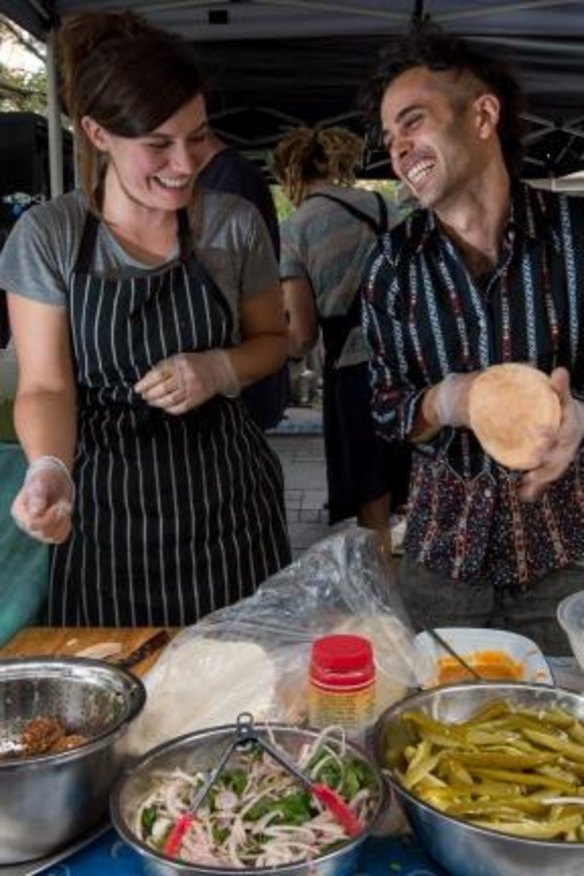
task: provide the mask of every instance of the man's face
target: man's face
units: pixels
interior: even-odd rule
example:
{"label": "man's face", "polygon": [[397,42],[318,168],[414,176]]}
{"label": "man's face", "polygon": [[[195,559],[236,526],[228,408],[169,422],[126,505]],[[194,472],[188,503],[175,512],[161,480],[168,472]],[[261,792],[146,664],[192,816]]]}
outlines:
{"label": "man's face", "polygon": [[424,67],[415,67],[404,72],[390,84],[384,94],[381,106],[381,117],[384,140],[389,152],[394,171],[399,178],[405,182],[423,207],[439,210],[452,206],[484,162],[484,145],[477,133],[478,120],[472,95],[462,79],[450,71],[436,72]]}
{"label": "man's face", "polygon": [[196,174],[206,155],[207,119],[204,99],[200,94],[187,103],[155,130],[143,137],[132,138],[117,136],[102,129],[97,133],[101,140],[101,149],[108,153],[111,171],[115,174],[119,187],[130,200],[148,208],[173,211],[189,203]]}

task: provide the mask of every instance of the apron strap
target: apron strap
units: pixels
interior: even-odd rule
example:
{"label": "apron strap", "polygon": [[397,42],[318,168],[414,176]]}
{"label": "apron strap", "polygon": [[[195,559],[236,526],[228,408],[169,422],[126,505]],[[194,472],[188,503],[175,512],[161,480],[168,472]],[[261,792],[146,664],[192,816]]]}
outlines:
{"label": "apron strap", "polygon": [[88,209],[86,215],[81,239],[74,267],[74,273],[83,274],[89,274],[96,242],[99,220],[92,210]]}
{"label": "apron strap", "polygon": [[[187,209],[182,207],[177,213],[178,235],[181,259],[199,282],[213,291],[214,300],[223,314],[226,324],[226,336],[231,339],[233,329],[233,315],[230,307],[223,293],[201,263],[195,258],[192,236]],[[85,221],[74,269],[76,274],[90,274],[100,219],[93,211],[87,210]],[[103,187],[100,183],[97,193],[97,202],[100,209],[103,199]]]}
{"label": "apron strap", "polygon": [[178,233],[181,260],[185,263],[189,271],[198,281],[209,289],[212,289],[215,302],[223,314],[226,324],[227,337],[231,338],[233,330],[233,313],[225,296],[213,278],[197,258],[194,251],[193,240],[187,209],[182,208],[177,211]]}
{"label": "apron strap", "polygon": [[[74,273],[89,274],[93,258],[100,219],[92,210],[87,210],[81,239],[74,267]],[[180,253],[182,261],[188,261],[193,253],[192,237],[188,215],[186,208],[181,208],[177,212],[178,236]],[[96,195],[96,199],[100,210],[103,202],[103,183],[99,183]]]}
{"label": "apron strap", "polygon": [[[90,209],[88,209],[86,215],[81,239],[74,267],[74,273],[89,274],[94,252],[100,218]],[[98,181],[95,192],[95,202],[100,213],[103,207],[105,174],[103,172]]]}
{"label": "apron strap", "polygon": [[178,235],[181,259],[186,262],[193,253],[193,247],[192,234],[187,209],[182,207],[177,213],[178,229]]}

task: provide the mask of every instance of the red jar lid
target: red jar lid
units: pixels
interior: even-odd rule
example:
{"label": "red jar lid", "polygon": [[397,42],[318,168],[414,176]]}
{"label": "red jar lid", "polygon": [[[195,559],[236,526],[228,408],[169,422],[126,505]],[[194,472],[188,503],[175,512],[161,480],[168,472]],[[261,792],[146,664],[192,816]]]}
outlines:
{"label": "red jar lid", "polygon": [[368,640],[360,636],[339,634],[322,637],[313,642],[311,654],[311,669],[323,672],[364,671],[373,673],[373,652],[371,644]]}

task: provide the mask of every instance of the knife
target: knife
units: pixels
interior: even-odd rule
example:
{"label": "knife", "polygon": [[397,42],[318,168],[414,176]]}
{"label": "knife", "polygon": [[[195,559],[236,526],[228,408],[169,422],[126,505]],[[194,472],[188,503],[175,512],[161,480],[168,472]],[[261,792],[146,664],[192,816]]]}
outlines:
{"label": "knife", "polygon": [[154,653],[165,645],[170,641],[170,634],[165,630],[160,630],[149,638],[139,646],[130,652],[127,656],[117,659],[113,658],[110,662],[117,666],[127,669],[137,664],[147,657]]}

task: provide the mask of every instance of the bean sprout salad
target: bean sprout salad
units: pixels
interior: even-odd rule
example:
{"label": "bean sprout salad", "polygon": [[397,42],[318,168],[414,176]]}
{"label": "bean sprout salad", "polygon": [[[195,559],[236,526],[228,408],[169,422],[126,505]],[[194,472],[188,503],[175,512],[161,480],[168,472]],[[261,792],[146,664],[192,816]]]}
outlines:
{"label": "bean sprout salad", "polygon": [[[243,749],[236,749],[224,769],[217,778],[205,800],[197,810],[193,821],[184,835],[177,856],[179,861],[214,867],[227,866],[235,868],[269,868],[311,859],[342,846],[350,839],[334,816],[289,773],[259,747],[253,743]],[[377,802],[379,790],[375,775],[366,760],[348,749],[338,727],[329,727],[300,749],[295,763],[315,782],[321,782],[336,790],[365,825]],[[159,771],[154,775],[155,785],[136,810],[134,831],[145,844],[161,853],[174,823],[187,811],[197,790],[209,778],[210,772],[190,773],[176,767],[173,771]],[[268,728],[270,742],[277,744]],[[334,744],[331,740],[333,732],[337,737]]]}

